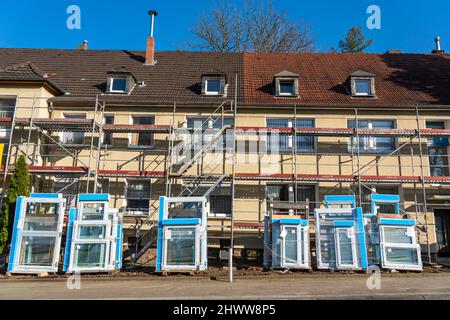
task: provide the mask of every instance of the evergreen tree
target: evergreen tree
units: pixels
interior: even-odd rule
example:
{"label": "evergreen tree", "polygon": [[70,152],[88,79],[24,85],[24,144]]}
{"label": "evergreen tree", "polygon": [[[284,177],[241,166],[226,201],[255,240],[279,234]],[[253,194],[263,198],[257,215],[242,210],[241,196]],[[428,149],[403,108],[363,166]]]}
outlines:
{"label": "evergreen tree", "polygon": [[11,238],[14,219],[15,208],[17,199],[20,196],[29,196],[30,184],[30,179],[28,171],[28,167],[26,163],[25,156],[21,155],[18,159],[15,166],[15,171],[11,177],[10,186],[3,204],[2,213],[0,217],[0,254],[3,254]]}
{"label": "evergreen tree", "polygon": [[348,32],[344,39],[339,42],[339,47],[342,53],[361,53],[373,43],[373,39],[366,40],[366,38],[362,32],[362,27],[352,27]]}

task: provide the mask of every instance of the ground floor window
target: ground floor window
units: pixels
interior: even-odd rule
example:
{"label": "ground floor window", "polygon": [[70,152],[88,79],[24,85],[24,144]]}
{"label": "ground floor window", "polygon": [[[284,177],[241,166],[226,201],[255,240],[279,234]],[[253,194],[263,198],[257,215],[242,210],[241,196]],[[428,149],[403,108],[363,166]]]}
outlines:
{"label": "ground floor window", "polygon": [[[316,198],[316,185],[304,185],[296,184],[298,185],[285,184],[280,185],[266,185],[266,200],[272,202],[300,202],[308,200],[310,204],[310,211],[314,210],[315,206]],[[281,210],[282,213],[287,210]]]}
{"label": "ground floor window", "polygon": [[[430,176],[449,176],[448,150],[449,144],[449,140],[446,138],[437,138],[433,139],[428,139],[428,153],[430,168]],[[427,121],[425,126],[429,129],[445,129],[445,123],[442,121]]]}
{"label": "ground floor window", "polygon": [[232,201],[232,197],[229,195],[210,195],[210,213],[215,214],[220,214],[231,215]]}
{"label": "ground floor window", "polygon": [[150,203],[150,198],[151,184],[150,180],[127,180],[126,187],[126,213],[132,215],[145,215],[149,213]]}

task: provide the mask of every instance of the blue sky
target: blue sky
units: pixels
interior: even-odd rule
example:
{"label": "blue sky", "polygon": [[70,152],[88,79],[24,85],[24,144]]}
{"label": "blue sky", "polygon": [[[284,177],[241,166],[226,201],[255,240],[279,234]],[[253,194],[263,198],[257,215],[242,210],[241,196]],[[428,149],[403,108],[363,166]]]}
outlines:
{"label": "blue sky", "polygon": [[[200,12],[207,10],[217,1],[213,0],[132,0],[126,1],[110,0],[23,0],[21,1],[0,1],[0,47],[67,48],[74,48],[85,39],[89,40],[91,49],[144,49],[149,27],[149,17],[146,12],[150,9],[155,9],[160,13],[156,19],[155,33],[157,50],[190,49],[186,44],[194,39],[190,31]],[[372,52],[384,52],[389,49],[399,49],[403,52],[429,53],[434,47],[434,37],[439,34],[442,39],[442,47],[450,53],[450,0],[343,0],[339,1],[323,0],[274,0],[275,5],[286,12],[292,21],[300,20],[311,25],[317,49],[321,51],[328,51],[332,46],[337,47],[338,42],[352,25],[363,26],[365,34],[374,39],[374,45],[367,51]],[[382,13],[382,30],[369,30],[365,27],[367,18],[366,9],[371,4],[379,5]],[[68,30],[66,26],[67,6],[77,4],[81,9],[81,30]],[[238,4],[242,0],[235,0]]]}

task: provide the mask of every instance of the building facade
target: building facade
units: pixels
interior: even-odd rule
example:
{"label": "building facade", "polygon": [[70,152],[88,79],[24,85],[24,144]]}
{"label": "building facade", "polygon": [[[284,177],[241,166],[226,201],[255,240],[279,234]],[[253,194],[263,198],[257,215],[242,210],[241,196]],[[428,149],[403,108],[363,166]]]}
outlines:
{"label": "building facade", "polygon": [[[210,205],[208,244],[213,253],[228,247],[233,233],[235,249],[245,258],[259,257],[263,248],[264,216],[272,209],[278,214],[290,214],[287,208],[276,209],[269,204],[308,201],[310,213],[322,206],[325,194],[354,194],[365,211],[370,212],[369,200],[372,193],[401,195],[402,212],[418,221],[418,234],[424,255],[431,259],[450,254],[450,200],[448,151],[450,132],[450,58],[444,54],[284,54],[173,52],[155,52],[155,64],[145,64],[145,52],[80,50],[0,49],[0,77],[1,137],[4,148],[2,163],[4,192],[18,155],[25,154],[30,167],[34,192],[61,192],[72,202],[79,193],[111,193],[111,207],[124,212],[126,252],[130,255],[150,243],[149,248],[156,246],[155,238],[159,197],[164,195],[177,196],[209,195]],[[392,208],[381,206],[377,210],[388,213]]]}

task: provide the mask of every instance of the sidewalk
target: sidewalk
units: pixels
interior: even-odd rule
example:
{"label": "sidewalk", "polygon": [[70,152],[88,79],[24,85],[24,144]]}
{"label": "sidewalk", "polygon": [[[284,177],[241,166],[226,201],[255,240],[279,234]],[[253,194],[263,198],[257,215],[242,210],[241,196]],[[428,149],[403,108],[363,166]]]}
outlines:
{"label": "sidewalk", "polygon": [[[192,279],[185,277],[174,280],[170,278],[112,279],[81,279],[79,290],[75,289],[71,290],[67,288],[67,280],[62,279],[22,280],[0,280],[0,299],[153,299],[321,299],[450,299],[450,273],[437,273],[435,274],[394,274],[381,276],[381,289],[370,290],[367,286],[368,275],[333,275],[329,277],[305,275],[300,277],[256,279],[236,279],[233,284],[223,281],[196,278]],[[73,286],[74,282],[68,284]]]}

